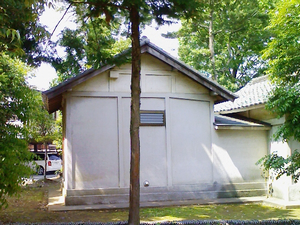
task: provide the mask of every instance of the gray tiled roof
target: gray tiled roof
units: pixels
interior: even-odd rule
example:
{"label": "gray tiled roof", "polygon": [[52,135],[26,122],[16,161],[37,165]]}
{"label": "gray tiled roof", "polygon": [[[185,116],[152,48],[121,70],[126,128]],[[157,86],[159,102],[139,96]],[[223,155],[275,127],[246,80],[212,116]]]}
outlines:
{"label": "gray tiled roof", "polygon": [[239,97],[232,102],[231,101],[227,101],[222,103],[216,104],[214,107],[214,111],[217,112],[222,112],[240,109],[246,108],[251,106],[258,105],[266,103],[268,96],[271,91],[272,87],[271,83],[267,76],[263,76],[261,77],[255,78],[250,81],[247,85],[235,93]]}

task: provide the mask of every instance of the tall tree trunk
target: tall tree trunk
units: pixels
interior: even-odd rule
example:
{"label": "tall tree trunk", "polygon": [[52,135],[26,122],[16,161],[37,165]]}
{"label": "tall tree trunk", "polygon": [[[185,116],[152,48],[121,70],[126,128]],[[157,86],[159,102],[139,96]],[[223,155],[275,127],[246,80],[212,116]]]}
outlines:
{"label": "tall tree trunk", "polygon": [[131,111],[130,134],[131,152],[130,175],[130,195],[129,212],[129,216],[128,225],[136,225],[140,223],[139,209],[140,205],[140,143],[139,134],[140,112],[140,95],[141,91],[140,84],[141,58],[140,39],[139,26],[139,22],[140,18],[138,10],[134,5],[130,10],[131,31],[132,49],[132,64],[131,87]]}
{"label": "tall tree trunk", "polygon": [[217,76],[216,78],[215,60],[214,43],[214,34],[213,27],[214,17],[213,18],[214,11],[214,0],[211,0],[210,3],[210,14],[209,19],[210,17],[209,26],[209,44],[210,54],[210,58],[212,69],[212,79],[215,80],[216,80]]}

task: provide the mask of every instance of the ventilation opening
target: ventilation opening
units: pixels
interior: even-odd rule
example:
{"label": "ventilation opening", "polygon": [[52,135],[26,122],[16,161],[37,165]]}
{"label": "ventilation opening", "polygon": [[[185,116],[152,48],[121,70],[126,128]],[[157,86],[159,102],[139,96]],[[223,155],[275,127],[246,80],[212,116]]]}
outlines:
{"label": "ventilation opening", "polygon": [[165,126],[165,111],[140,111],[140,126]]}

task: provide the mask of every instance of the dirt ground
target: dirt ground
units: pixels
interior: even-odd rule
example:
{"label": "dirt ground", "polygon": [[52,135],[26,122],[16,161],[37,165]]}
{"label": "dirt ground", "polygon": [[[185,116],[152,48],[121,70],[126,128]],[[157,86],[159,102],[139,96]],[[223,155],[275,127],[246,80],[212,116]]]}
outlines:
{"label": "dirt ground", "polygon": [[60,178],[55,180],[47,180],[45,181],[41,180],[23,187],[22,192],[17,196],[8,198],[8,207],[0,210],[0,224],[2,223],[6,224],[10,223],[23,222],[29,223],[52,222],[109,222],[126,221],[128,214],[126,210],[107,210],[109,211],[101,210],[75,211],[53,212],[48,211],[47,205],[48,203],[48,192],[50,188],[59,188],[60,184]]}

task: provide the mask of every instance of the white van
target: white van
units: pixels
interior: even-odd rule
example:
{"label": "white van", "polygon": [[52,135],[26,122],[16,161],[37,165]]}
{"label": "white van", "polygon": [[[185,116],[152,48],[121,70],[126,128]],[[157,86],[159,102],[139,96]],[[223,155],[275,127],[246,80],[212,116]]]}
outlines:
{"label": "white van", "polygon": [[[62,161],[60,157],[57,154],[53,153],[48,153],[47,156],[47,165],[46,172],[53,171],[57,171],[61,170],[62,166]],[[34,162],[37,164],[37,168],[36,170],[39,175],[43,175],[44,174],[45,166],[45,153],[41,152],[37,153],[33,153],[35,154],[34,158]]]}

